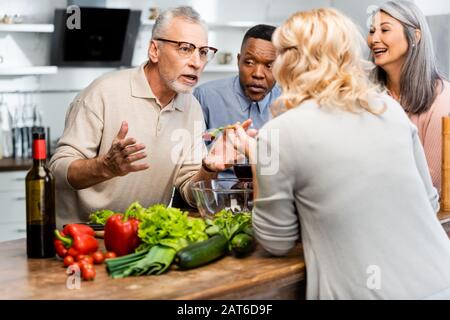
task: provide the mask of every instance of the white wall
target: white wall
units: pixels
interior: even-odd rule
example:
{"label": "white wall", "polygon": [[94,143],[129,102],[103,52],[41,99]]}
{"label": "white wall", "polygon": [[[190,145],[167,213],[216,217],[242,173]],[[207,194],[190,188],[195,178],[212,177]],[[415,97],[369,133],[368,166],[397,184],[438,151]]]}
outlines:
{"label": "white wall", "polygon": [[341,11],[352,18],[361,28],[361,33],[366,34],[370,25],[370,16],[368,12],[371,7],[378,6],[386,0],[331,0],[331,6]]}
{"label": "white wall", "polygon": [[437,15],[446,14],[450,13],[450,1],[446,0],[414,0],[414,1],[417,5],[423,12],[426,16],[433,15]]}
{"label": "white wall", "polygon": [[[331,0],[331,5],[336,8],[340,10],[354,19],[361,27],[365,28],[367,24],[367,20],[369,16],[367,12],[367,9],[372,6],[378,6],[387,1],[385,0]],[[446,0],[408,0],[415,3],[421,10],[426,16],[446,14],[450,13],[450,1]]]}

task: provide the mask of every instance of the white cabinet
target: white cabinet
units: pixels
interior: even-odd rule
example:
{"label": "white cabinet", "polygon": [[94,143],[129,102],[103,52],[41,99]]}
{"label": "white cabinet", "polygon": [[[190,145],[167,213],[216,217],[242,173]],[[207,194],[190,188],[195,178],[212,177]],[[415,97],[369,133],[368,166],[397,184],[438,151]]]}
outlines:
{"label": "white cabinet", "polygon": [[[0,39],[0,45],[6,48],[6,51],[12,50],[18,50],[17,43],[8,37],[4,38],[6,33],[11,35],[14,33],[52,33],[54,30],[54,24],[0,24],[0,35],[3,39]],[[53,74],[57,73],[57,66],[31,66],[27,65],[23,66],[17,66],[14,62],[11,66],[8,62],[13,54],[8,57],[3,57],[0,51],[0,62],[5,62],[4,65],[0,64],[0,76],[8,76],[13,77],[20,76]],[[28,50],[26,48],[22,48],[21,52],[16,52],[15,56],[25,56],[22,54]]]}
{"label": "white cabinet", "polygon": [[5,241],[22,238],[26,237],[26,229],[25,186],[25,181],[26,171],[13,171],[9,172],[0,172],[0,242]]}
{"label": "white cabinet", "polygon": [[43,33],[50,33],[54,32],[54,25],[52,24],[0,24],[0,32],[22,32]]}
{"label": "white cabinet", "polygon": [[0,76],[18,76],[35,75],[56,74],[58,70],[59,69],[55,66],[32,66],[28,67],[0,67]]}

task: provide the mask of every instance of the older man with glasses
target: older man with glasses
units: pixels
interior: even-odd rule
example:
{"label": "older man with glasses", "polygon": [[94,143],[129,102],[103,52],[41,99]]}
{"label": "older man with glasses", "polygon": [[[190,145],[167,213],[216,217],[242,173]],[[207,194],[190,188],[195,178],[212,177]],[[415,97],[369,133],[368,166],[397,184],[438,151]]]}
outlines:
{"label": "older man with glasses", "polygon": [[194,205],[190,189],[191,183],[214,177],[233,162],[234,153],[228,151],[225,141],[217,141],[217,148],[212,148],[208,154],[202,140],[202,134],[205,129],[201,107],[191,93],[208,61],[212,59],[217,49],[208,46],[207,29],[196,11],[189,7],[179,7],[162,13],[155,22],[148,51],[148,61],[138,68],[119,71],[108,74],[96,80],[75,98],[67,114],[64,133],[60,140],[55,155],[51,158],[50,167],[56,178],[57,195],[56,199],[58,226],[68,222],[86,221],[89,213],[99,209],[107,209],[123,212],[130,203],[137,200],[145,206],[157,203],[169,204],[174,185],[189,204]]}

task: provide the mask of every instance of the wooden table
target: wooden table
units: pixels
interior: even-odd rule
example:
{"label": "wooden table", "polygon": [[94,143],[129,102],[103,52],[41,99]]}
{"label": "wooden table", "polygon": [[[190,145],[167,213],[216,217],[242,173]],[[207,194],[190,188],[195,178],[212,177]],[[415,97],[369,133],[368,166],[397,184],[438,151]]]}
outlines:
{"label": "wooden table", "polygon": [[0,159],[0,172],[12,171],[29,170],[33,164],[32,159],[22,159],[6,158],[2,158],[4,159]]}
{"label": "wooden table", "polygon": [[303,299],[305,294],[305,267],[300,243],[287,257],[279,258],[271,257],[259,248],[250,256],[240,259],[229,256],[206,266],[186,271],[170,270],[163,275],[153,276],[130,277],[123,279],[112,279],[108,276],[104,265],[96,266],[97,275],[94,281],[81,281],[81,289],[68,289],[66,285],[67,277],[62,261],[55,258],[49,259],[27,259],[25,239],[0,243],[0,299],[110,299]]}

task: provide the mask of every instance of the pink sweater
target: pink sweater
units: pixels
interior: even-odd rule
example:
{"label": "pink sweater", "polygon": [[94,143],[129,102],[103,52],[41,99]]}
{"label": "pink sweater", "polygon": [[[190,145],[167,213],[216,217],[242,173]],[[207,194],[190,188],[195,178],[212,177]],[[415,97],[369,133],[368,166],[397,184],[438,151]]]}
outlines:
{"label": "pink sweater", "polygon": [[428,111],[419,115],[410,115],[411,121],[417,126],[420,139],[423,145],[430,172],[433,183],[440,193],[441,188],[441,171],[442,155],[441,151],[442,141],[442,133],[441,129],[442,123],[442,117],[450,115],[450,83],[444,81],[444,89],[437,97],[431,107]]}

